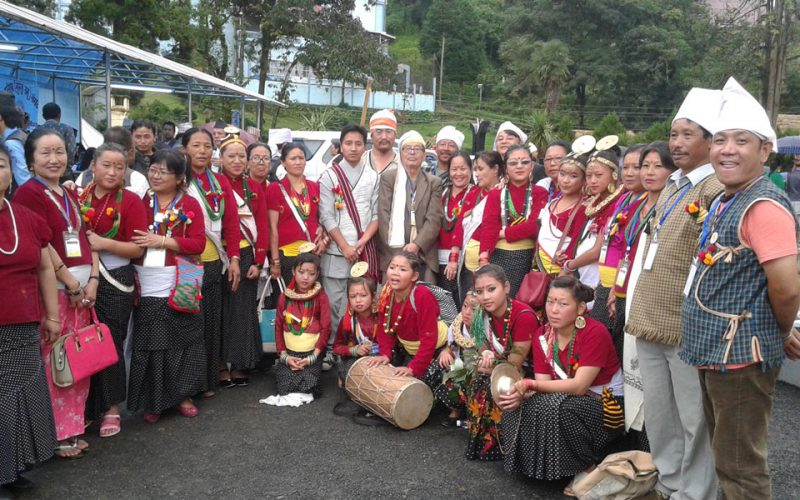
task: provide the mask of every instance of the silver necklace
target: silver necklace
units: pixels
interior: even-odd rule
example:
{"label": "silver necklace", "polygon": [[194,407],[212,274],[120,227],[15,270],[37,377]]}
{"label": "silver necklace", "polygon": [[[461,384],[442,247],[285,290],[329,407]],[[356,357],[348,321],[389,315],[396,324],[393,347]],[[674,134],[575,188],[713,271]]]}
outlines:
{"label": "silver necklace", "polygon": [[13,231],[15,237],[15,241],[12,249],[9,251],[0,248],[0,253],[7,255],[13,255],[17,251],[19,242],[19,236],[18,232],[14,213],[10,201],[4,201],[8,207],[11,216]]}

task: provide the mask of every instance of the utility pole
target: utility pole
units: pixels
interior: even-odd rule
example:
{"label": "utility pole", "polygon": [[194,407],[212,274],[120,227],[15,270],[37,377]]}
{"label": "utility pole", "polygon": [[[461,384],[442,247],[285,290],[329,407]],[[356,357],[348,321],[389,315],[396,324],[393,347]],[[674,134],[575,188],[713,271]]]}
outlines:
{"label": "utility pole", "polygon": [[441,53],[439,63],[439,68],[440,72],[439,79],[439,100],[440,106],[442,101],[442,90],[444,81],[443,78],[444,65],[445,43],[445,38],[443,35],[442,40]]}

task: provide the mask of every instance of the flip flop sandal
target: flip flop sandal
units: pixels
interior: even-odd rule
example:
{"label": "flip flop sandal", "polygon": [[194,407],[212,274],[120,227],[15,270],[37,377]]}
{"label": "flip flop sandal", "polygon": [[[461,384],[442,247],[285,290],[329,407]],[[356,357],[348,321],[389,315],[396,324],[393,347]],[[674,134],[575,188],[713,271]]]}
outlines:
{"label": "flip flop sandal", "polygon": [[575,475],[572,481],[567,485],[563,491],[563,493],[565,496],[577,498],[578,496],[573,489],[573,486],[585,478],[589,474],[585,472],[580,472]]}
{"label": "flip flop sandal", "polygon": [[102,420],[99,431],[100,438],[106,438],[114,436],[120,433],[121,429],[120,423],[121,423],[121,415],[105,415]]}
{"label": "flip flop sandal", "polygon": [[[73,440],[70,444],[60,444],[55,447],[54,452],[57,457],[67,460],[75,460],[79,459],[83,457],[85,453],[78,447],[77,440]],[[70,452],[72,451],[78,451],[78,454],[68,455],[63,454],[63,452]],[[62,451],[62,454],[58,453]]]}

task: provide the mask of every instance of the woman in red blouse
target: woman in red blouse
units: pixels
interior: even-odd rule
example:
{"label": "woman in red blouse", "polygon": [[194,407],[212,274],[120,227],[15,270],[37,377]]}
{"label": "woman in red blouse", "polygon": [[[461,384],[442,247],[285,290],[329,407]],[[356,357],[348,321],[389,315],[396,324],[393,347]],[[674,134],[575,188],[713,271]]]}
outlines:
{"label": "woman in red blouse", "polygon": [[241,269],[245,273],[240,282],[238,290],[234,292],[227,282],[223,286],[222,356],[220,360],[223,368],[230,364],[231,370],[223,369],[220,374],[221,386],[248,386],[248,378],[244,372],[255,367],[262,355],[262,350],[257,311],[257,289],[262,268],[267,261],[267,253],[269,241],[266,199],[258,183],[245,175],[247,156],[245,143],[239,138],[237,132],[224,138],[220,146],[220,159],[223,173],[232,187],[237,206],[242,238],[239,244],[241,255]]}
{"label": "woman in red blouse", "polygon": [[[265,198],[270,183],[268,178],[271,167],[271,162],[272,152],[268,145],[260,142],[250,143],[246,150],[247,156],[247,171],[250,178],[257,183]],[[267,244],[270,242],[267,239]]]}
{"label": "woman in red blouse", "polygon": [[603,241],[602,232],[608,220],[614,213],[616,204],[623,191],[624,187],[618,185],[618,157],[612,150],[602,150],[592,153],[587,163],[586,174],[586,186],[590,195],[585,204],[586,223],[580,236],[574,258],[563,262],[561,274],[568,274],[577,271],[581,281],[589,287],[595,288],[599,282],[599,271],[598,262]]}
{"label": "woman in red blouse", "polygon": [[[608,330],[601,323],[586,317],[587,303],[593,299],[594,291],[569,275],[553,280],[548,294],[546,308],[548,322],[534,336],[532,345],[535,379],[523,379],[516,383],[509,392],[498,399],[498,405],[504,410],[502,426],[506,451],[505,468],[507,472],[517,472],[536,479],[551,480],[577,475],[591,470],[604,456],[605,447],[621,432],[624,425],[624,416],[622,412],[623,376]],[[564,494],[571,494],[569,486]]]}
{"label": "woman in red blouse", "polygon": [[489,192],[483,217],[483,226],[481,230],[480,263],[484,264],[490,261],[504,269],[511,285],[510,296],[515,297],[523,278],[530,270],[539,229],[537,221],[540,211],[547,202],[547,191],[531,182],[533,163],[527,149],[519,144],[509,147],[505,155],[505,166],[508,183],[502,189]]}
{"label": "woman in red blouse", "polygon": [[[90,308],[94,305],[99,282],[98,255],[91,250],[79,208],[78,198],[76,194],[58,183],[67,166],[67,149],[63,137],[54,129],[38,129],[29,135],[25,145],[25,157],[35,176],[15,191],[14,202],[29,209],[44,218],[51,231],[50,254],[59,284],[59,315],[63,336],[90,324]],[[89,387],[89,378],[79,381],[67,388],[60,388],[53,384],[50,363],[51,344],[43,343],[42,354],[48,379],[59,446],[55,454],[68,458],[80,456],[89,444],[76,438],[84,433],[84,421],[85,405]]]}
{"label": "woman in red blouse", "polygon": [[211,162],[214,143],[213,136],[206,129],[192,128],[182,135],[182,144],[188,159],[187,182],[187,194],[192,197],[200,204],[205,223],[206,245],[200,258],[204,266],[202,310],[204,318],[205,343],[207,354],[207,381],[208,389],[203,397],[211,397],[215,394],[214,390],[218,387],[220,378],[226,378],[225,372],[219,373],[225,368],[220,364],[221,354],[222,304],[222,274],[227,271],[227,277],[231,290],[237,291],[240,279],[240,251],[238,243],[242,238],[239,223],[239,217],[236,209],[237,205],[233,190],[225,175],[212,173]]}
{"label": "woman in red blouse", "polygon": [[320,235],[318,214],[320,194],[318,183],[305,179],[304,171],[306,163],[304,150],[299,144],[287,143],[281,151],[281,161],[286,171],[285,177],[279,181],[271,183],[268,189],[267,203],[270,228],[270,250],[271,260],[270,272],[273,279],[283,278],[286,283],[291,282],[294,259],[303,251],[307,251],[306,246],[313,247],[313,253],[320,255],[325,249]]}
{"label": "woman in red blouse", "polygon": [[437,361],[438,351],[447,343],[447,328],[440,328],[439,316],[440,312],[439,305],[433,295],[426,287],[417,285],[422,264],[418,256],[402,250],[391,259],[386,274],[387,279],[378,302],[378,335],[379,355],[369,361],[370,366],[390,364],[397,342],[401,346],[399,359],[396,359],[395,376],[413,376],[419,378],[434,391],[441,382],[441,369]]}
{"label": "woman in red blouse", "polygon": [[498,362],[509,362],[521,371],[523,362],[530,351],[532,333],[540,327],[537,317],[529,306],[510,297],[510,285],[502,268],[496,265],[490,264],[479,269],[475,274],[475,292],[481,307],[476,309],[469,335],[479,357],[466,387],[469,436],[466,458],[470,460],[500,460],[503,456],[499,443],[501,438],[499,430],[501,411],[492,398],[490,387],[490,375]]}
{"label": "woman in red blouse", "polygon": [[559,193],[542,209],[539,220],[540,228],[537,242],[536,265],[540,271],[556,276],[561,270],[561,265],[566,261],[574,257],[580,234],[585,224],[585,207],[582,202],[585,183],[586,155],[573,156],[563,158],[559,170],[558,184]]}
{"label": "woman in red blouse", "polygon": [[174,150],[164,149],[156,152],[148,172],[151,191],[143,200],[147,215],[148,231],[137,231],[132,241],[145,250],[144,258],[136,259],[135,266],[141,289],[141,299],[134,311],[133,347],[127,405],[130,411],[144,410],[144,419],[151,423],[157,422],[162,412],[176,405],[184,417],[195,417],[198,412],[190,397],[206,389],[206,353],[204,345],[202,312],[182,312],[168,306],[168,299],[176,283],[176,257],[180,256],[195,261],[206,246],[202,207],[183,190],[186,165],[182,155]]}
{"label": "woman in red blouse", "polygon": [[40,342],[53,343],[61,333],[55,275],[48,248],[51,232],[43,220],[26,207],[4,200],[12,180],[10,155],[5,146],[0,145],[0,297],[3,297],[4,307],[0,308],[0,343],[3,347],[0,353],[0,416],[0,440],[4,445],[0,458],[0,487],[30,487],[30,481],[20,475],[32,466],[51,458],[56,442],[52,410],[40,352]]}
{"label": "woman in red blouse", "polygon": [[463,233],[462,221],[465,213],[470,212],[475,206],[481,191],[478,187],[471,184],[472,178],[472,161],[467,153],[458,152],[450,160],[448,173],[452,185],[445,189],[442,197],[443,211],[443,218],[439,236],[438,250],[439,270],[437,277],[437,285],[451,292],[456,306],[460,308],[462,301],[462,295],[458,283],[458,263],[462,247]]}
{"label": "woman in red blouse", "polygon": [[87,415],[94,420],[102,417],[100,428],[100,437],[110,437],[120,432],[120,419],[119,404],[126,400],[126,370],[123,349],[133,305],[134,285],[134,270],[130,260],[143,256],[144,250],[131,241],[135,230],[145,231],[147,226],[147,215],[141,200],[134,194],[124,188],[126,165],[126,152],[118,144],[106,143],[96,149],[91,167],[92,181],[80,194],[80,209],[92,250],[99,253],[100,277],[96,307],[98,318],[109,327],[118,353],[118,362],[92,377],[87,405]]}

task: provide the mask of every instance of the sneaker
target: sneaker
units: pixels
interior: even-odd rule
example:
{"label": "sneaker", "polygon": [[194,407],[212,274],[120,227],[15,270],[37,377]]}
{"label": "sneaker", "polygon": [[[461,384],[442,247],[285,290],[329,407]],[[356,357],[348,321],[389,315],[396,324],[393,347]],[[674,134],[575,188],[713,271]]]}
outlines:
{"label": "sneaker", "polygon": [[328,351],[323,359],[322,368],[323,371],[328,371],[332,369],[335,365],[335,360],[333,355],[331,351]]}

